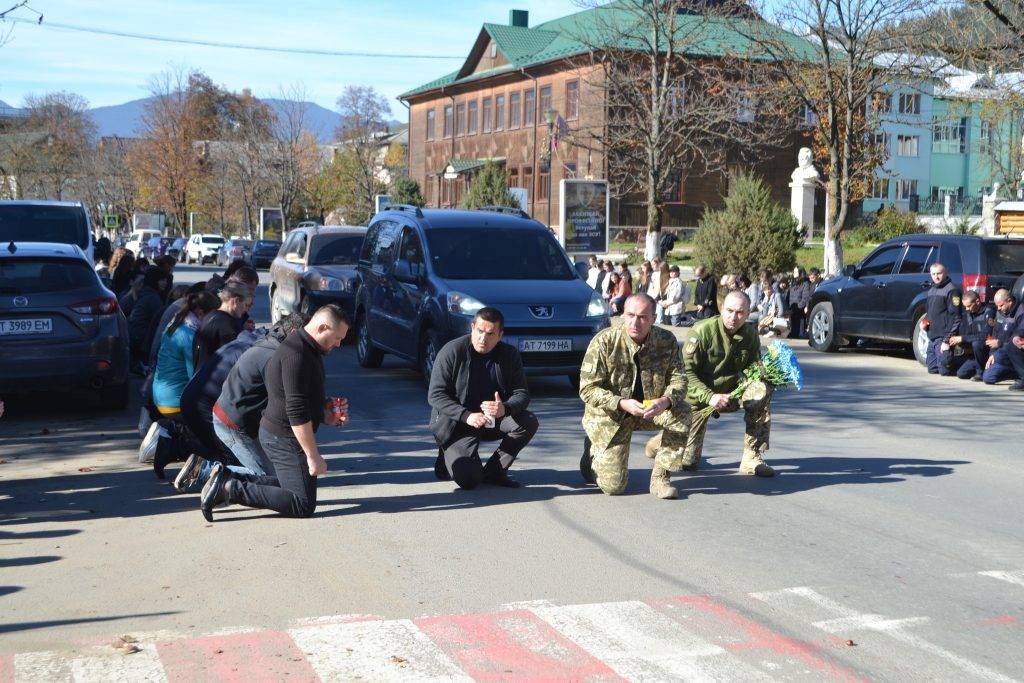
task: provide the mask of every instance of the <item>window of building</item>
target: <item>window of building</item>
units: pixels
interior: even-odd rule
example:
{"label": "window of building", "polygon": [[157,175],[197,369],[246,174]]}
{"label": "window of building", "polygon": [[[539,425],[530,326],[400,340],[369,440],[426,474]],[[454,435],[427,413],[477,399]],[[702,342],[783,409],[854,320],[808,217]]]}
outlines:
{"label": "window of building", "polygon": [[962,154],[966,153],[966,140],[967,118],[961,118],[957,120],[936,122],[933,127],[933,153]]}
{"label": "window of building", "polygon": [[889,113],[891,110],[891,104],[892,100],[890,94],[886,93],[876,93],[872,96],[871,103],[873,111],[876,115]]}
{"label": "window of building", "polygon": [[448,138],[452,137],[453,131],[453,120],[454,114],[452,105],[446,105],[444,108],[443,135],[444,138]]}
{"label": "window of building", "polygon": [[466,107],[465,103],[461,103],[456,106],[456,135],[460,137],[466,135],[466,119],[465,115]]}
{"label": "window of building", "polygon": [[429,109],[426,113],[426,140],[430,141],[435,139],[435,123],[436,113],[434,109]]}
{"label": "window of building", "polygon": [[899,179],[897,182],[897,199],[902,200],[909,200],[912,195],[918,195],[918,181],[909,179]]}
{"label": "window of building", "polygon": [[485,133],[491,132],[493,123],[492,101],[490,97],[483,99],[482,109],[483,131]]}
{"label": "window of building", "polygon": [[919,154],[919,136],[901,135],[897,135],[897,155],[901,157],[917,157]]}
{"label": "window of building", "polygon": [[868,182],[867,193],[867,198],[884,199],[888,199],[889,178],[875,176]]}
{"label": "window of building", "polygon": [[899,113],[904,114],[919,115],[921,107],[921,95],[916,93],[899,93]]}
{"label": "window of building", "polygon": [[738,97],[736,119],[739,122],[754,122],[756,113],[755,110],[756,105],[754,97],[748,93],[743,93]]}
{"label": "window of building", "polygon": [[497,55],[497,47],[496,43],[492,42],[491,41],[489,53],[490,54],[490,58],[494,59]]}
{"label": "window of building", "polygon": [[990,154],[995,145],[993,144],[994,134],[993,127],[990,121],[980,120],[979,141],[979,153],[983,155]]}
{"label": "window of building", "polygon": [[495,98],[495,112],[494,131],[500,131],[505,129],[505,95],[497,95]]}
{"label": "window of building", "polygon": [[519,92],[514,92],[509,97],[509,129],[517,129],[520,127],[522,111],[521,106],[521,96]]}
{"label": "window of building", "polygon": [[533,174],[533,170],[532,166],[522,166],[520,174],[520,187],[525,188],[532,193]]}
{"label": "window of building", "polygon": [[547,164],[540,167],[540,168],[537,178],[536,196],[538,201],[546,201],[549,196],[550,168]]}
{"label": "window of building", "polygon": [[475,135],[478,131],[478,102],[475,100],[468,103],[467,118],[468,116],[467,125],[467,135]]}
{"label": "window of building", "polygon": [[662,194],[663,201],[667,203],[679,203],[681,200],[681,194],[682,174],[679,169],[675,169],[670,172],[666,181],[665,191]]}
{"label": "window of building", "polygon": [[931,197],[932,201],[943,202],[945,196],[952,196],[955,200],[960,201],[964,198],[964,188],[961,186],[933,186],[932,188]]}
{"label": "window of building", "polygon": [[815,128],[818,124],[818,118],[816,113],[805,103],[801,103],[798,112],[798,125],[805,128]]}
{"label": "window of building", "polygon": [[532,127],[536,119],[536,91],[532,89],[524,91],[523,106],[523,127]]}
{"label": "window of building", "polygon": [[520,187],[519,173],[519,169],[515,167],[510,167],[507,172],[508,187]]}
{"label": "window of building", "polygon": [[668,109],[671,117],[678,117],[682,116],[685,110],[685,105],[687,89],[686,80],[681,78],[671,85],[670,85],[667,93]]}
{"label": "window of building", "polygon": [[552,91],[551,86],[545,86],[540,88],[539,105],[540,116],[545,117],[547,112],[552,109]]}
{"label": "window of building", "polygon": [[889,151],[889,135],[883,132],[873,133],[872,144],[879,154],[883,156],[887,156]]}
{"label": "window of building", "polygon": [[566,101],[565,108],[566,114],[565,118],[568,120],[574,120],[578,118],[579,114],[579,80],[573,80],[566,83]]}
{"label": "window of building", "polygon": [[576,178],[578,174],[577,166],[577,162],[569,162],[564,164],[565,174],[565,178]]}

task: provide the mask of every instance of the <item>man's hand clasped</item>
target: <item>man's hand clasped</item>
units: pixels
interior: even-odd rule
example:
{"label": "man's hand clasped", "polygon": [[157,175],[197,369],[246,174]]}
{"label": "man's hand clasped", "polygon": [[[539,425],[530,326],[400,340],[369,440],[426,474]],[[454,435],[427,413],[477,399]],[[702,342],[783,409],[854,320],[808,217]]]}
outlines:
{"label": "man's hand clasped", "polygon": [[495,401],[486,401],[481,404],[481,412],[477,413],[473,413],[468,416],[466,421],[469,426],[479,429],[488,427],[491,418],[496,422],[501,420],[507,413],[505,406],[501,399],[499,394],[495,392]]}
{"label": "man's hand clasped", "polygon": [[671,405],[670,400],[664,396],[651,402],[650,406],[645,406],[642,402],[631,399],[622,399],[619,403],[619,408],[623,411],[635,417],[647,420],[651,420],[667,410]]}

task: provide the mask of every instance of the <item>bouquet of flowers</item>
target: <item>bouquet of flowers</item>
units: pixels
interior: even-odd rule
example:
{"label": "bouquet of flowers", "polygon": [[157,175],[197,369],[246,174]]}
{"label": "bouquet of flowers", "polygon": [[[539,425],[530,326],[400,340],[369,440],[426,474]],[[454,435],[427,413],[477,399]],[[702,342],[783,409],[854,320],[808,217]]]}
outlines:
{"label": "bouquet of flowers", "polygon": [[[803,387],[804,383],[802,370],[794,352],[791,347],[780,341],[776,340],[763,349],[760,359],[746,368],[736,388],[729,395],[730,400],[738,400],[745,396],[751,400],[761,400],[766,396],[768,385],[774,388],[795,387],[799,392]],[[710,405],[700,411],[705,415],[712,415],[718,417],[717,411]]]}

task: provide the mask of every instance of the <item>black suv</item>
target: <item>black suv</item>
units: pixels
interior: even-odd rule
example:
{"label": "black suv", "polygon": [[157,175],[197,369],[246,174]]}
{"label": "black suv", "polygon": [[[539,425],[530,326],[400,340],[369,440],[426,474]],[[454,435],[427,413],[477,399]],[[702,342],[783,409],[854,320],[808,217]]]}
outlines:
{"label": "black suv", "polygon": [[362,283],[356,298],[357,357],[362,367],[379,367],[385,351],[415,363],[428,379],[438,350],[449,340],[468,333],[473,316],[484,306],[498,307],[505,317],[504,341],[520,350],[526,374],[566,375],[578,383],[581,360],[593,336],[609,323],[603,298],[584,282],[549,229],[517,209],[433,210],[394,205],[372,218],[360,255],[358,268]]}
{"label": "black suv", "polygon": [[832,351],[857,339],[868,339],[912,344],[918,361],[924,363],[928,337],[921,325],[925,310],[925,299],[930,286],[929,267],[938,261],[946,266],[950,278],[965,291],[975,291],[987,302],[999,288],[1018,290],[1024,281],[1024,239],[941,234],[915,234],[892,239],[880,245],[859,264],[846,267],[842,276],[822,282],[812,297],[809,327],[809,346],[820,351]]}

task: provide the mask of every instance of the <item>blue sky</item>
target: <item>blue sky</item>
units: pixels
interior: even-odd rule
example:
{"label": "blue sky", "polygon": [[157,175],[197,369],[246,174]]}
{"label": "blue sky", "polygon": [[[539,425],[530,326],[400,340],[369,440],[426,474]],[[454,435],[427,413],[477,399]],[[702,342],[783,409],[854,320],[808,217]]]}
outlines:
{"label": "blue sky", "polygon": [[[454,55],[466,55],[483,22],[506,23],[509,9],[529,9],[531,25],[580,10],[576,0],[442,1],[359,2],[352,0],[164,0],[33,0],[30,4],[50,21],[115,30],[213,41],[332,50]],[[0,48],[0,99],[18,107],[26,94],[68,89],[86,97],[92,106],[111,105],[147,96],[150,77],[162,71],[182,66],[201,69],[216,82],[236,91],[249,86],[257,96],[274,97],[284,88],[301,84],[311,100],[331,109],[345,85],[373,85],[391,100],[394,117],[405,120],[405,109],[393,99],[399,93],[458,68],[459,60],[406,60],[278,54],[152,42],[16,24],[8,42]],[[15,0],[0,0],[0,12]],[[22,9],[17,16],[35,18]]]}

